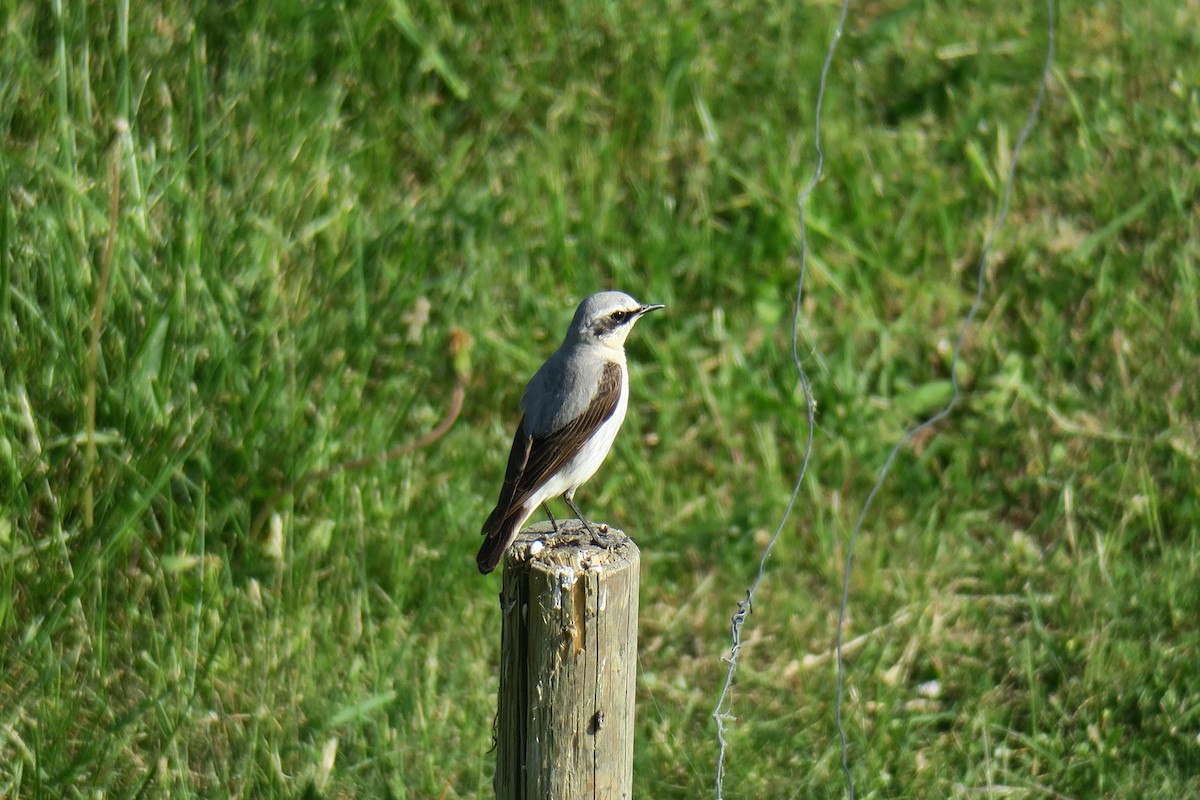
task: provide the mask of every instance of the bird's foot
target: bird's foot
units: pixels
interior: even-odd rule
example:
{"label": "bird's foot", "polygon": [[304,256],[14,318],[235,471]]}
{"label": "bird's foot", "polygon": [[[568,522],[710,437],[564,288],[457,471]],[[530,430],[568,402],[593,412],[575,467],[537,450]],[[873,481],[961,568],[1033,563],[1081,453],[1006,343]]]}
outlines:
{"label": "bird's foot", "polygon": [[594,525],[580,515],[578,519],[587,532],[593,545],[608,550],[612,548],[616,542],[616,537],[609,535],[609,528],[607,524],[601,523]]}
{"label": "bird's foot", "polygon": [[612,549],[617,542],[617,538],[609,534],[609,530],[607,524],[601,524],[596,531],[589,527],[592,543],[596,546],[608,550]]}
{"label": "bird's foot", "polygon": [[[589,522],[576,505],[571,492],[564,495],[564,500],[575,514],[580,523],[582,524],[589,534],[593,543],[598,546],[608,549],[612,546],[607,537],[600,532]],[[602,524],[599,526],[606,534],[608,529],[607,525]]]}

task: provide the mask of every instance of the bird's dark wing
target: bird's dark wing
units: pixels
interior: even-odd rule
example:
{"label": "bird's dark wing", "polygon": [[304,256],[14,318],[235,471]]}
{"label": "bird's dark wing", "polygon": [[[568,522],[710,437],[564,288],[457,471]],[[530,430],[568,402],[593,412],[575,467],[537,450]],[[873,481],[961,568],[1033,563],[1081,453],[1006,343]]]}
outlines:
{"label": "bird's dark wing", "polygon": [[535,438],[525,432],[525,421],[523,417],[517,427],[509,457],[504,482],[496,506],[483,526],[482,533],[489,536],[499,528],[514,506],[514,500],[520,491],[522,480]]}
{"label": "bird's dark wing", "polygon": [[[614,412],[619,400],[622,383],[621,366],[615,362],[609,362],[603,371],[592,401],[583,413],[557,430],[545,435],[529,435],[524,428],[524,418],[518,427],[509,460],[504,483],[495,511],[489,519],[489,523],[505,518],[509,511],[521,507],[541,486],[579,451],[583,445]],[[489,524],[485,524],[484,532],[488,532]]]}

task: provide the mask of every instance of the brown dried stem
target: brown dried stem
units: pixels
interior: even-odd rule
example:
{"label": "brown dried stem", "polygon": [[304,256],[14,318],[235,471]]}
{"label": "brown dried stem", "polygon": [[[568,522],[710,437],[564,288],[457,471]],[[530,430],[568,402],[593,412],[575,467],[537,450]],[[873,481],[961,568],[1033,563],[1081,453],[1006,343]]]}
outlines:
{"label": "brown dried stem", "polygon": [[250,528],[250,538],[254,540],[261,531],[267,520],[281,501],[288,496],[311,484],[340,473],[364,468],[385,462],[408,454],[431,445],[447,433],[460,414],[465,396],[465,376],[461,374],[455,386],[446,415],[437,426],[421,437],[380,454],[349,460],[321,469],[308,472],[291,482],[268,500],[255,516]]}

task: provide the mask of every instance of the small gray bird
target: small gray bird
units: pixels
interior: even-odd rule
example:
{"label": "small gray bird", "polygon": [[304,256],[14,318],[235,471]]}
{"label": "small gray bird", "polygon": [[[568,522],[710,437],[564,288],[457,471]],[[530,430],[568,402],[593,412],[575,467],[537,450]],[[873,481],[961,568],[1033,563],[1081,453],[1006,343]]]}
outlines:
{"label": "small gray bird", "polygon": [[578,518],[597,536],[574,502],[574,492],[595,473],[607,455],[626,414],[629,389],[624,343],[638,318],[664,305],[644,305],[622,292],[608,291],[592,295],[580,303],[561,346],[551,355],[528,383],[520,405],[524,415],[518,425],[497,505],[482,527],[485,540],[476,558],[481,574],[491,572],[528,518],[547,501],[561,495]]}

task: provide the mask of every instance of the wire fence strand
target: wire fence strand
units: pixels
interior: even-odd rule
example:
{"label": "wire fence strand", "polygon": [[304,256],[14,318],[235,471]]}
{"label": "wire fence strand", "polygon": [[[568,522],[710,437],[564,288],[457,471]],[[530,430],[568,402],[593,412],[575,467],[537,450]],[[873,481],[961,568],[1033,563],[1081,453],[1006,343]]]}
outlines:
{"label": "wire fence strand", "polygon": [[835,648],[837,674],[836,685],[835,715],[841,750],[841,764],[849,800],[855,800],[855,786],[849,763],[849,750],[844,718],[845,665],[843,648],[854,548],[871,505],[887,477],[900,450],[917,435],[948,417],[961,402],[962,393],[958,378],[958,368],[966,335],[973,323],[982,304],[987,270],[997,234],[1006,221],[1020,153],[1032,132],[1043,103],[1054,64],[1056,41],[1055,0],[1046,0],[1047,26],[1047,46],[1037,92],[1023,126],[1010,152],[1000,202],[984,241],[976,269],[974,298],[959,330],[950,366],[952,397],[942,409],[908,431],[891,450],[865,500],[854,527],[847,540]]}
{"label": "wire fence strand", "polygon": [[804,456],[787,504],[775,532],[763,550],[755,577],[731,619],[731,645],[725,680],[712,714],[716,727],[718,750],[715,784],[717,800],[722,800],[725,764],[728,747],[725,724],[734,718],[727,709],[742,647],[742,629],[752,609],[754,597],[764,577],[767,562],[793,511],[811,459],[815,426],[815,410],[810,381],[804,369],[798,346],[803,291],[809,253],[805,206],[823,174],[824,154],[821,144],[821,122],[828,75],[838,43],[842,37],[850,0],[843,0],[835,29],[828,45],[820,74],[814,112],[813,143],[816,159],[814,170],[808,182],[797,195],[799,250],[799,267],[791,323],[791,357],[801,386],[807,422],[807,432]]}

